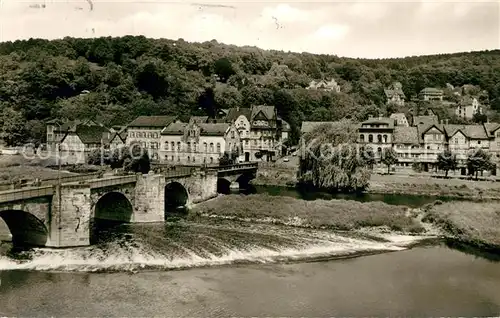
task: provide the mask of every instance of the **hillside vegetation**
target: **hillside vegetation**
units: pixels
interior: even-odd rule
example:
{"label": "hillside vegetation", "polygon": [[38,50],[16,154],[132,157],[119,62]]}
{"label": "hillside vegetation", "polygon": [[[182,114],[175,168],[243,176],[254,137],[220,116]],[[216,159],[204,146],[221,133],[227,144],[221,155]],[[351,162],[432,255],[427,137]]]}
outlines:
{"label": "hillside vegetation", "polygon": [[[480,100],[494,109],[500,109],[500,50],[490,51],[378,60],[342,58],[332,55],[301,54],[262,50],[254,47],[238,47],[215,42],[189,43],[182,40],[150,39],[140,36],[126,36],[118,38],[105,38],[85,39],[67,38],[52,41],[37,39],[0,43],[0,135],[9,146],[32,140],[44,140],[44,120],[57,117],[72,119],[85,117],[96,119],[107,125],[121,125],[140,115],[174,114],[184,118],[205,113],[212,115],[220,108],[258,104],[276,105],[279,114],[292,125],[292,142],[297,140],[300,122],[304,120],[328,121],[348,117],[357,120],[395,109],[386,109],[383,89],[394,81],[401,81],[406,96],[413,96],[425,87],[445,87],[448,82],[457,87],[468,83],[488,92]],[[341,93],[305,90],[311,80],[335,78],[341,87]]]}

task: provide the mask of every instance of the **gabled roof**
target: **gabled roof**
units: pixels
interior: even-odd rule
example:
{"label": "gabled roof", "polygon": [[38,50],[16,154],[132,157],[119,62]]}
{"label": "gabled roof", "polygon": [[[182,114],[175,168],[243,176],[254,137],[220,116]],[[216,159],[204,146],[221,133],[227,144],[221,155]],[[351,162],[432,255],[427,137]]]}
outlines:
{"label": "gabled roof", "polygon": [[146,127],[163,128],[167,126],[176,120],[176,116],[139,116],[127,126],[130,127]]}
{"label": "gabled roof", "polygon": [[459,130],[460,131],[465,135],[465,133],[463,130],[464,125],[445,125],[444,128],[448,137],[449,138],[456,134]]}
{"label": "gabled roof", "polygon": [[186,123],[174,122],[176,123],[171,123],[167,126],[161,131],[161,135],[183,135],[186,128],[186,127],[190,124]]}
{"label": "gabled roof", "polygon": [[445,125],[439,124],[429,124],[431,125],[421,124],[423,125],[418,125],[417,128],[420,136],[428,132],[430,129],[435,128],[444,134],[445,133],[444,126]]}
{"label": "gabled roof", "polygon": [[103,134],[102,140],[103,142],[103,144],[108,145],[112,143],[115,139],[117,139],[124,143],[126,141],[119,135],[121,134],[115,133],[111,133],[109,137],[110,138],[107,138],[107,134]]}
{"label": "gabled roof", "polygon": [[387,98],[391,98],[395,95],[400,95],[401,98],[406,98],[406,97],[403,91],[401,90],[388,89],[384,89],[385,94]]}
{"label": "gabled roof", "polygon": [[261,111],[264,115],[269,120],[277,119],[275,117],[275,107],[273,106],[262,105],[258,105],[256,106],[252,106],[251,116],[252,120],[257,114],[259,114]]}
{"label": "gabled roof", "polygon": [[488,135],[483,125],[465,125],[464,128],[466,136],[471,139],[488,139]]}
{"label": "gabled roof", "polygon": [[410,127],[396,126],[394,132],[394,139],[393,143],[406,144],[417,144],[419,143],[418,132],[417,127]]}
{"label": "gabled roof", "polygon": [[229,108],[226,118],[226,122],[233,122],[241,115],[245,116],[247,119],[248,120],[250,121],[252,112],[251,109],[252,108],[231,108],[230,110]]}

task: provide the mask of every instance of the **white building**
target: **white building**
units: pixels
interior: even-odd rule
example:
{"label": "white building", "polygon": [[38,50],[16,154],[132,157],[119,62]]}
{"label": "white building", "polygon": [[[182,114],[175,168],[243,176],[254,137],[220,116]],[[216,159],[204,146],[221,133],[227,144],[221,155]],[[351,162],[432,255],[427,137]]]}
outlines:
{"label": "white building", "polygon": [[466,119],[472,119],[475,114],[477,113],[482,114],[482,108],[477,99],[474,97],[465,96],[458,102],[455,111],[456,116]]}
{"label": "white building", "polygon": [[160,147],[161,131],[170,124],[176,120],[176,117],[172,116],[140,116],[130,123],[127,127],[128,137],[127,135],[126,144],[130,145],[134,143],[139,143],[143,148],[148,150],[149,157],[153,160],[159,160],[159,154],[158,154]]}

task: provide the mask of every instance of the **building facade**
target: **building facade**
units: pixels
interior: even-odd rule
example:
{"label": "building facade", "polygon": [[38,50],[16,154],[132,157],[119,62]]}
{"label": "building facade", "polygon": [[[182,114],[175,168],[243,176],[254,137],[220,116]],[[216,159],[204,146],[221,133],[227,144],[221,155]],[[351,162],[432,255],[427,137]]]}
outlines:
{"label": "building facade", "polygon": [[398,82],[394,82],[390,87],[384,90],[387,100],[387,104],[394,104],[400,106],[404,106],[406,98],[406,97],[402,89],[402,84]]}
{"label": "building facade", "polygon": [[130,123],[127,127],[127,137],[126,142],[127,146],[136,143],[140,144],[145,149],[147,149],[149,156],[151,160],[159,160],[159,153],[161,141],[161,133],[163,129],[175,121],[176,121],[176,117],[172,116],[140,116]]}
{"label": "building facade", "polygon": [[427,87],[420,91],[419,96],[418,96],[420,100],[425,101],[443,101],[443,94],[444,94],[443,90],[442,90],[435,88],[431,88]]}
{"label": "building facade", "polygon": [[482,114],[482,108],[477,99],[473,97],[465,96],[458,102],[455,111],[455,115],[461,118],[468,119],[472,119],[476,113],[481,114]]}
{"label": "building facade", "polygon": [[361,123],[361,125],[358,129],[359,138],[358,139],[358,143],[367,150],[368,147],[372,149],[375,155],[375,160],[380,160],[384,151],[388,148],[392,148],[394,130],[395,126],[395,119],[383,117],[376,118],[371,118]]}
{"label": "building facade", "polygon": [[106,144],[108,144],[112,139],[111,132],[106,128],[102,126],[96,126],[78,125],[74,130],[67,132],[58,145],[60,154],[61,164],[66,165],[84,164],[87,163],[88,156],[94,151],[104,149]]}
{"label": "building facade", "polygon": [[194,120],[189,123],[173,122],[161,131],[161,147],[160,156],[162,162],[174,165],[182,164],[189,165],[214,165],[218,164],[221,157],[226,153],[230,154],[235,153],[240,154],[242,150],[240,135],[235,125],[226,123],[198,123]]}

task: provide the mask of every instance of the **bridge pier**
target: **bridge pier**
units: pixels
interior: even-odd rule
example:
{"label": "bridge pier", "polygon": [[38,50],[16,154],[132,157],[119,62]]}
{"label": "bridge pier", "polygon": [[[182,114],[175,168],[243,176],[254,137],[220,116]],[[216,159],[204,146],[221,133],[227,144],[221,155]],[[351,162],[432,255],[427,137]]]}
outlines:
{"label": "bridge pier", "polygon": [[164,222],[165,190],[166,181],[164,176],[160,174],[148,174],[146,175],[138,175],[135,191],[135,203],[131,223],[157,222]]}
{"label": "bridge pier", "polygon": [[49,239],[45,245],[49,247],[67,247],[86,246],[90,245],[90,235],[91,201],[90,185],[82,184],[64,184],[66,185],[56,186],[53,197],[51,207],[51,218],[49,224],[48,234]]}

